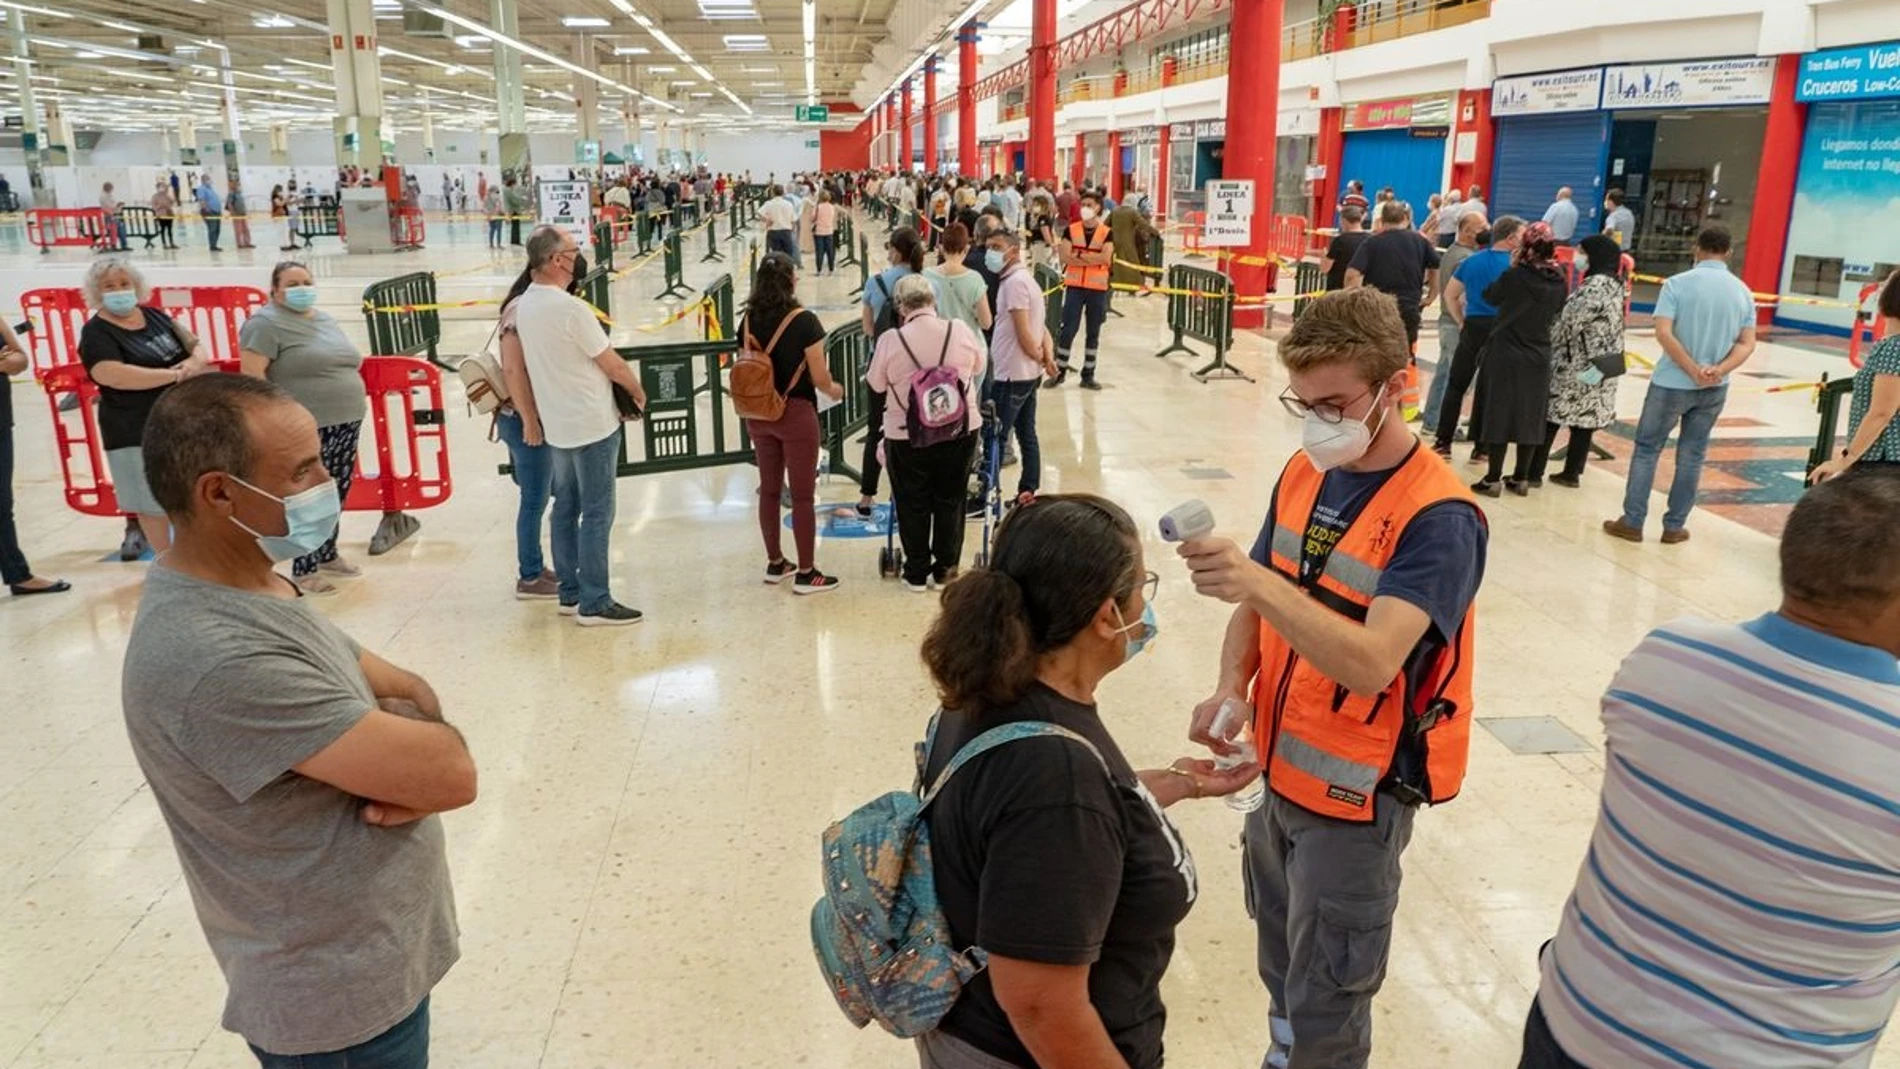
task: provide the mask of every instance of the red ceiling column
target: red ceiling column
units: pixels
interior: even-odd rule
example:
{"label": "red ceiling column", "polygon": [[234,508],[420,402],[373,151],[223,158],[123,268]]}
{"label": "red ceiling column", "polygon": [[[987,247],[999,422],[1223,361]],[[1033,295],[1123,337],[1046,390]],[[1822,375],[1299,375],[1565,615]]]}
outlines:
{"label": "red ceiling column", "polygon": [[1490,89],[1462,89],[1457,96],[1457,113],[1454,117],[1454,139],[1471,134],[1473,147],[1468,162],[1453,162],[1451,188],[1464,192],[1472,185],[1480,185],[1489,195],[1495,127],[1490,114]]}
{"label": "red ceiling column", "polygon": [[1123,198],[1123,176],[1121,164],[1121,149],[1122,133],[1117,130],[1109,133],[1107,142],[1108,170],[1107,188],[1109,198],[1118,202]]}
{"label": "red ceiling column", "polygon": [[937,129],[935,111],[937,101],[936,86],[938,56],[932,55],[926,62],[924,70],[924,95],[922,123],[923,127],[924,150],[923,154],[925,171],[935,174],[938,169]]}
{"label": "red ceiling column", "polygon": [[900,154],[902,168],[907,174],[913,170],[913,143],[911,133],[913,122],[912,102],[913,94],[912,79],[906,78],[901,93],[901,118],[899,130],[901,147]]}
{"label": "red ceiling column", "polygon": [[[1231,55],[1248,57],[1248,62],[1229,71],[1223,175],[1227,179],[1252,179],[1255,187],[1251,234],[1244,252],[1256,258],[1266,255],[1274,188],[1283,3],[1273,0],[1235,4],[1231,24]],[[1235,261],[1230,268],[1238,295],[1253,296],[1266,293],[1269,273],[1265,265]],[[1263,324],[1263,305],[1237,305],[1232,316],[1236,327],[1257,327]]]}
{"label": "red ceiling column", "polygon": [[978,157],[975,90],[979,62],[977,52],[978,26],[973,20],[965,24],[958,34],[959,91],[958,96],[958,123],[959,169],[963,174],[974,176],[997,173],[997,169],[983,169],[978,167]]}
{"label": "red ceiling column", "polygon": [[1057,178],[1055,120],[1056,102],[1056,0],[1033,0],[1032,33],[1029,51],[1028,111],[1029,131],[1027,170],[1029,176],[1053,183]]}
{"label": "red ceiling column", "polygon": [[1074,136],[1070,172],[1070,180],[1079,189],[1084,185],[1086,177],[1086,151],[1085,134],[1078,133]]}
{"label": "red ceiling column", "polygon": [[[1764,136],[1762,153],[1749,229],[1742,278],[1755,293],[1775,293],[1779,290],[1808,110],[1806,105],[1795,100],[1801,64],[1799,55],[1785,54],[1777,58],[1775,83]],[[1775,309],[1771,306],[1757,309],[1762,325],[1771,323]]]}

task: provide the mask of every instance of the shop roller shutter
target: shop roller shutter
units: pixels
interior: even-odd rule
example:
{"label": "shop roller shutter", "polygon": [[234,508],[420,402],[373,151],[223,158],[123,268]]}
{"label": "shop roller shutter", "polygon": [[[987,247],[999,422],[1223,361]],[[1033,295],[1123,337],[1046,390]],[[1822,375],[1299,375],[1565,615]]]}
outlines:
{"label": "shop roller shutter", "polygon": [[1570,186],[1579,212],[1578,237],[1596,233],[1601,229],[1602,179],[1608,165],[1610,118],[1609,112],[1585,112],[1568,114],[1503,118],[1497,121],[1492,187],[1489,202],[1493,218],[1507,213],[1533,221],[1541,219],[1561,186]]}
{"label": "shop roller shutter", "polygon": [[1374,200],[1380,188],[1391,186],[1398,198],[1412,205],[1415,225],[1424,223],[1430,195],[1441,190],[1444,174],[1446,139],[1441,137],[1417,137],[1408,129],[1349,132],[1344,137],[1341,179],[1362,181],[1368,200]]}

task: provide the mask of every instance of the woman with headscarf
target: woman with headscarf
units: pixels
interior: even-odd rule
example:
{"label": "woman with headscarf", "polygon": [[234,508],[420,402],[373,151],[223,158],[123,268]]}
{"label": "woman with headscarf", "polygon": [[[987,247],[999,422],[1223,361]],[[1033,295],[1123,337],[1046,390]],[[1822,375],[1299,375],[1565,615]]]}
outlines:
{"label": "woman with headscarf", "polygon": [[[1472,423],[1479,428],[1489,471],[1472,489],[1483,496],[1498,497],[1506,487],[1519,496],[1527,496],[1534,483],[1541,483],[1534,466],[1547,437],[1552,345],[1551,328],[1564,307],[1567,291],[1564,275],[1555,262],[1556,242],[1550,225],[1540,222],[1529,225],[1509,267],[1483,291],[1484,300],[1499,311],[1483,360],[1488,387]],[[1517,445],[1515,465],[1510,479],[1504,479],[1506,445]]]}
{"label": "woman with headscarf", "polygon": [[1569,427],[1564,467],[1551,481],[1564,487],[1577,488],[1589,458],[1593,433],[1614,421],[1617,386],[1625,348],[1625,291],[1621,273],[1622,249],[1612,237],[1600,234],[1584,238],[1579,247],[1587,265],[1584,280],[1567,301],[1552,332],[1552,360],[1546,441],[1533,468],[1533,482],[1542,477],[1559,429]]}

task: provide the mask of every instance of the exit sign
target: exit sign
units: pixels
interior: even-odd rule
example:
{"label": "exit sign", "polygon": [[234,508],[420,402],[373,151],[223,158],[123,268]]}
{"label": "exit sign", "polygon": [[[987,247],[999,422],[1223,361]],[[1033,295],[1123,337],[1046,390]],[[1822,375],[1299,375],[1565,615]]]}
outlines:
{"label": "exit sign", "polygon": [[828,105],[795,105],[795,121],[814,123],[827,123],[829,118]]}

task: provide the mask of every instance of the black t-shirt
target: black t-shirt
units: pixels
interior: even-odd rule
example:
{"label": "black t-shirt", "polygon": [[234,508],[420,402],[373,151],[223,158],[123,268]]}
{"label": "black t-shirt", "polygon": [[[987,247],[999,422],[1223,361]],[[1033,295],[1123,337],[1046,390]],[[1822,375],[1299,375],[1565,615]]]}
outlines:
{"label": "black t-shirt", "polygon": [[[795,305],[789,312],[794,318],[770,353],[773,362],[775,388],[790,399],[799,398],[816,403],[816,391],[809,371],[793,381],[809,347],[824,340],[826,332],[816,313]],[[767,345],[785,317],[760,318],[755,322],[749,313],[740,325],[741,335],[749,331],[759,346]]]}
{"label": "black t-shirt", "polygon": [[1326,276],[1326,290],[1330,292],[1344,288],[1346,271],[1351,267],[1357,251],[1370,235],[1367,231],[1343,231],[1334,237],[1329,244],[1326,254],[1332,265]]}
{"label": "black t-shirt", "polygon": [[[146,326],[138,332],[125,330],[96,315],[83,324],[79,347],[81,361],[89,371],[101,362],[117,361],[140,368],[165,369],[182,363],[188,356],[169,315],[147,306],[142,309]],[[103,447],[108,450],[139,446],[150,410],[169,385],[147,390],[121,390],[101,384],[98,417]]]}
{"label": "black t-shirt", "polygon": [[989,304],[992,311],[996,310],[1002,276],[989,270],[986,263],[986,245],[974,244],[966,254],[964,261],[966,267],[978,273],[985,281]]}
{"label": "black t-shirt", "polygon": [[[1194,866],[1186,847],[1102,724],[1095,708],[1070,701],[1039,683],[1019,703],[978,716],[944,712],[926,775],[934,777],[962,745],[991,728],[1016,721],[1044,721],[1068,728],[1095,744],[1110,772],[1078,743],[1057,737],[1015,741],[974,759],[959,772],[927,812],[937,890],[956,946],[977,946],[996,955],[1048,964],[1089,966],[1089,997],[1117,1048],[1133,1069],[1154,1069],[1162,1064],[1165,1012],[1159,988],[1174,946],[1176,926],[1185,918],[1198,892]],[[998,1058],[1026,1068],[1037,1064],[1014,1032],[985,971],[967,985],[942,1025],[944,1031]]]}
{"label": "black t-shirt", "polygon": [[1394,297],[1403,315],[1414,321],[1420,316],[1426,270],[1436,269],[1440,259],[1438,249],[1420,234],[1408,228],[1385,230],[1371,236],[1359,248],[1349,265],[1363,276],[1364,284]]}

